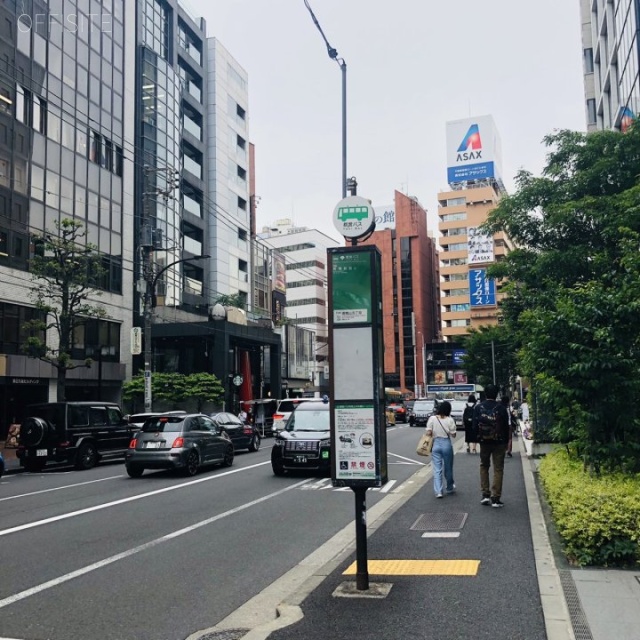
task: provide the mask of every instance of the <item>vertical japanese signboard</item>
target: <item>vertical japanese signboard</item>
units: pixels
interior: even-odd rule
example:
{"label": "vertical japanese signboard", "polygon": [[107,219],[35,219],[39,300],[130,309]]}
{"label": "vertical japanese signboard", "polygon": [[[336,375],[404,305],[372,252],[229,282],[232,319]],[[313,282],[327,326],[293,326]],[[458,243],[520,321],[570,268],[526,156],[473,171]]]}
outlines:
{"label": "vertical japanese signboard", "polygon": [[387,482],[386,423],[384,409],[384,397],[381,282],[381,263],[379,250],[373,246],[360,246],[328,249],[329,275],[329,336],[331,381],[331,433],[332,479],[334,486],[358,488],[379,487]]}
{"label": "vertical japanese signboard", "polygon": [[496,295],[495,280],[487,277],[485,269],[469,269],[469,276],[470,307],[489,306],[496,306]]}

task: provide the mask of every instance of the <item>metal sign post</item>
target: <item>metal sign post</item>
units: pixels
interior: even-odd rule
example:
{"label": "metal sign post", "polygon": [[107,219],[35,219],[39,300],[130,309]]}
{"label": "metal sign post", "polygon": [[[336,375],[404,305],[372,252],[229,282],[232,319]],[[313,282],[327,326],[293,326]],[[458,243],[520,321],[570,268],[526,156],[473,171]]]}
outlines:
{"label": "metal sign post", "polygon": [[388,481],[386,429],[384,405],[381,264],[381,254],[375,246],[329,248],[328,256],[330,396],[332,400],[331,417],[332,486],[351,487],[355,494],[356,540],[357,567],[356,580],[358,590],[367,590],[369,586],[367,562],[366,511],[366,488],[383,486]]}

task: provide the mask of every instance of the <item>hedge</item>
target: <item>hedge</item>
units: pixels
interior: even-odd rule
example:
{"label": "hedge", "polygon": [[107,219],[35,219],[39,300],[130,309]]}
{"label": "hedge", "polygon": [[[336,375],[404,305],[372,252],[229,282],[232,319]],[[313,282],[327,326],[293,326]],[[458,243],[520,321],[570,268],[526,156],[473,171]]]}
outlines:
{"label": "hedge", "polygon": [[563,541],[565,552],[570,563],[582,566],[592,565],[601,566],[640,566],[640,475],[604,474],[592,476],[585,472],[580,460],[570,457],[567,448],[557,450],[547,455],[541,462],[539,470],[547,501],[551,509],[555,526]]}

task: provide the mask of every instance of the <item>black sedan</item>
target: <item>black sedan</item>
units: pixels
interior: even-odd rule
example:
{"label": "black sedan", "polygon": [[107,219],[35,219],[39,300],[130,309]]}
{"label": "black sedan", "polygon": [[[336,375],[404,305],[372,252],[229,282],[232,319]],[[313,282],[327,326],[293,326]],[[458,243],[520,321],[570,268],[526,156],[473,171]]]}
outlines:
{"label": "black sedan", "polygon": [[233,444],[235,450],[246,449],[252,453],[259,450],[261,442],[261,438],[258,430],[256,426],[252,424],[243,423],[238,417],[231,413],[225,412],[210,415],[216,425],[227,433]]}
{"label": "black sedan", "polygon": [[330,414],[328,402],[318,401],[300,403],[287,420],[284,430],[277,433],[271,455],[272,472],[277,476],[282,476],[286,471],[301,470],[307,470],[318,471],[325,474],[330,472]]}
{"label": "black sedan", "polygon": [[228,467],[232,465],[234,458],[234,447],[228,435],[207,416],[200,414],[192,414],[174,415],[165,414],[149,418],[131,441],[125,456],[126,471],[131,478],[139,478],[146,469],[178,469],[188,476],[194,476],[202,465],[214,463]]}

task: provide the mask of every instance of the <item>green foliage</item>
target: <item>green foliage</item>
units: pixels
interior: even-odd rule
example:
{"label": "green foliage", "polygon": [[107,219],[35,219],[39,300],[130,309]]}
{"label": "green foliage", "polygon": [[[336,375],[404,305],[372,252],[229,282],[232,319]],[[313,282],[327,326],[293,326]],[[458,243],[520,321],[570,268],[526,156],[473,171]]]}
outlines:
{"label": "green foliage", "polygon": [[[152,396],[154,400],[163,401],[171,405],[173,409],[179,409],[190,399],[195,399],[197,406],[197,411],[201,411],[204,403],[219,403],[224,395],[224,389],[218,378],[214,375],[202,372],[186,376],[179,373],[152,373]],[[135,376],[123,384],[123,399],[127,402],[135,405],[144,401],[144,375],[142,373]]]}
{"label": "green foliage", "polygon": [[634,473],[640,470],[640,332],[637,320],[640,304],[640,126],[633,126],[626,135],[611,130],[589,134],[561,131],[544,139],[552,149],[541,178],[524,171],[518,173],[516,194],[503,198],[483,227],[487,233],[505,232],[518,246],[503,261],[489,268],[489,276],[506,278],[504,289],[508,297],[500,307],[504,323],[519,346],[518,359],[520,373],[530,379],[540,401],[553,418],[551,434],[560,441],[576,441],[576,450],[590,469],[619,469]]}
{"label": "green foliage", "polygon": [[484,386],[494,381],[494,366],[496,384],[503,389],[508,389],[511,381],[517,372],[516,365],[515,348],[508,327],[500,325],[493,326],[483,326],[478,329],[471,329],[462,340],[466,352],[464,363],[469,379]]}
{"label": "green foliage", "polygon": [[[89,297],[97,297],[101,293],[96,288],[104,272],[96,246],[86,242],[86,235],[79,220],[64,219],[55,225],[57,233],[34,238],[34,243],[39,249],[29,262],[32,280],[31,296],[37,309],[42,312],[42,318],[25,323],[24,329],[31,333],[24,346],[24,352],[51,364],[58,371],[57,398],[61,402],[65,397],[66,372],[79,366],[90,366],[90,360],[80,363],[72,361],[71,354],[76,330],[89,318],[104,318],[108,315],[103,307],[89,303]],[[58,338],[53,347],[45,339],[47,330],[53,330]]]}
{"label": "green foliage", "polygon": [[604,473],[599,476],[589,475],[575,456],[571,457],[567,450],[558,450],[544,457],[540,465],[540,475],[548,502],[552,510],[556,528],[563,541],[565,552],[570,561],[581,566],[588,565],[614,566],[619,565],[640,565],[640,475],[627,475],[620,473]]}
{"label": "green foliage", "polygon": [[245,303],[242,297],[238,294],[225,294],[219,295],[215,302],[216,304],[218,303],[225,307],[233,307],[245,310]]}
{"label": "green foliage", "polygon": [[221,402],[224,396],[224,389],[218,378],[212,374],[202,372],[189,375],[186,379],[186,384],[189,396],[196,399],[197,405],[197,410],[201,411],[204,403],[210,403],[217,404]]}

